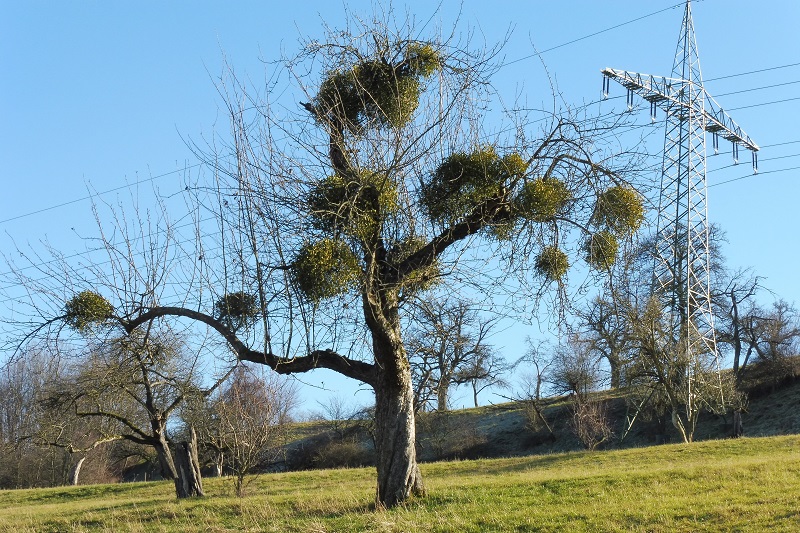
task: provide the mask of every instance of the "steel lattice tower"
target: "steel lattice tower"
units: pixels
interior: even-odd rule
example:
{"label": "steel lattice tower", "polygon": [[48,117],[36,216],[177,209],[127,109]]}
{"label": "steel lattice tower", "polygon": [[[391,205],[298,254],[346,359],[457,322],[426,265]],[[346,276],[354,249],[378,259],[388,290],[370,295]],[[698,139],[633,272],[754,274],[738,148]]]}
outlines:
{"label": "steel lattice tower", "polygon": [[657,255],[654,276],[654,287],[659,295],[676,345],[687,356],[689,379],[694,376],[692,369],[710,359],[719,366],[715,337],[710,291],[709,229],[707,214],[706,155],[706,132],[712,134],[714,151],[718,151],[720,137],[730,141],[736,162],[740,146],[752,151],[753,167],[757,171],[756,154],[759,148],[704,90],[692,18],[690,0],[687,0],[671,78],[661,77],[604,68],[603,89],[606,96],[612,79],[628,88],[628,107],[633,108],[633,95],[638,94],[650,103],[651,115],[655,121],[657,108],[666,110],[666,124],[657,228]]}

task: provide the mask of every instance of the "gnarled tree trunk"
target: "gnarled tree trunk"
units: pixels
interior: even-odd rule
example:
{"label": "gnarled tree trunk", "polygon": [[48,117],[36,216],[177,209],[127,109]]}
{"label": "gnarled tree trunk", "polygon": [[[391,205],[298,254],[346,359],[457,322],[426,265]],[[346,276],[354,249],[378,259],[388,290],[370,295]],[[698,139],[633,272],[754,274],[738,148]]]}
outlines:
{"label": "gnarled tree trunk", "polygon": [[[414,407],[414,394],[410,365],[402,342],[400,323],[397,312],[396,299],[385,293],[378,296],[365,296],[365,317],[372,334],[374,356],[376,361],[377,375],[374,385],[376,399],[375,422],[375,439],[378,481],[376,499],[376,506],[392,507],[406,500],[411,496],[424,494],[424,487],[416,458],[416,437]],[[384,305],[373,305],[377,301]]]}
{"label": "gnarled tree trunk", "polygon": [[154,444],[159,462],[162,478],[173,480],[177,477],[177,472],[169,444],[162,430],[157,433],[157,442]]}
{"label": "gnarled tree trunk", "polygon": [[193,427],[190,432],[190,441],[181,442],[176,445],[175,460],[175,466],[177,475],[174,480],[176,489],[176,494],[178,498],[198,497],[204,496],[197,449],[197,437]]}
{"label": "gnarled tree trunk", "polygon": [[406,500],[410,496],[424,494],[424,487],[416,458],[414,405],[410,369],[399,376],[391,376],[384,373],[381,377],[383,383],[376,388],[376,432],[377,472],[378,482],[376,498],[378,506],[391,507]]}

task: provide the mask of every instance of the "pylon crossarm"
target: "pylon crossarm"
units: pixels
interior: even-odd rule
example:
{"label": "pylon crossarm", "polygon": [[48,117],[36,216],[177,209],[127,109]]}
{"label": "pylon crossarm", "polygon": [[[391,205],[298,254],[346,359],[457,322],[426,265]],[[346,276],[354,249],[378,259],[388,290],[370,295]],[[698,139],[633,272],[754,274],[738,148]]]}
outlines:
{"label": "pylon crossarm", "polygon": [[703,128],[707,131],[755,152],[760,149],[708,93],[703,87],[699,88],[704,98],[688,99],[685,95],[687,87],[692,82],[681,79],[664,77],[607,68],[601,71],[605,77],[615,80],[630,91],[634,92],[653,104],[664,106],[669,105],[677,106],[693,111],[694,115],[703,117]]}
{"label": "pylon crossarm", "polygon": [[705,115],[706,117],[705,130],[709,132],[714,133],[732,142],[735,142],[754,152],[760,149],[731,117],[725,113],[720,105],[704,90],[706,97],[706,104]]}

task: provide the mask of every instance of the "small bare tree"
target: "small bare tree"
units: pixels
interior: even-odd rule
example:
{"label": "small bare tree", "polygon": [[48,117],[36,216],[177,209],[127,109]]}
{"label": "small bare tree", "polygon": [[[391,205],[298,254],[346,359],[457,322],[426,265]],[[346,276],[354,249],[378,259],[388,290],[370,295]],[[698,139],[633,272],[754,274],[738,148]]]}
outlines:
{"label": "small bare tree", "polygon": [[783,300],[773,302],[772,308],[754,312],[751,317],[750,343],[754,348],[758,356],[758,361],[766,365],[779,380],[787,376],[794,376],[797,364],[793,362],[793,358],[800,354],[800,315],[794,306]]}
{"label": "small bare tree", "polygon": [[456,373],[455,382],[461,384],[467,384],[471,387],[474,407],[479,407],[479,393],[491,387],[498,389],[507,389],[510,385],[506,376],[513,370],[513,365],[509,363],[489,345],[484,345],[476,349],[465,365]]}
{"label": "small bare tree", "polygon": [[613,437],[613,430],[605,402],[594,394],[601,382],[598,361],[592,350],[591,341],[576,335],[571,335],[566,343],[556,348],[550,378],[551,384],[556,392],[568,394],[572,399],[572,429],[582,444],[589,450],[593,450]]}
{"label": "small bare tree", "polygon": [[274,374],[266,375],[241,365],[233,374],[230,380],[212,402],[212,410],[215,416],[215,424],[209,428],[227,459],[227,467],[234,475],[235,494],[240,497],[244,495],[246,476],[274,461],[280,456],[280,448],[285,438],[286,424],[291,421],[291,415],[298,402],[297,391],[293,382]]}
{"label": "small bare tree", "polygon": [[536,432],[544,425],[551,439],[555,439],[555,434],[550,424],[544,416],[544,402],[543,393],[546,386],[550,370],[553,363],[552,352],[546,341],[535,341],[529,337],[525,339],[528,348],[524,356],[516,363],[522,366],[523,370],[520,382],[521,390],[514,399],[522,402],[524,415],[529,429]]}
{"label": "small bare tree", "polygon": [[635,344],[634,357],[626,371],[626,377],[632,388],[633,398],[642,398],[642,405],[646,402],[658,412],[665,413],[671,420],[684,442],[692,442],[699,417],[703,410],[720,414],[725,412],[737,396],[732,388],[733,380],[723,380],[711,354],[692,356],[686,353],[685,344],[674,338],[666,328],[661,303],[652,297],[643,307],[630,308],[629,322],[631,326],[632,338]]}

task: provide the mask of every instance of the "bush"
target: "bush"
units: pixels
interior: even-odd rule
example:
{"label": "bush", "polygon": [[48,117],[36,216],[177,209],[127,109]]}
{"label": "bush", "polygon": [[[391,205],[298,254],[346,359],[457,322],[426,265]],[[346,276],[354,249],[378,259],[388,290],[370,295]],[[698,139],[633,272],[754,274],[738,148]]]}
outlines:
{"label": "bush", "polygon": [[606,403],[600,400],[584,397],[577,397],[573,406],[572,428],[576,436],[587,450],[593,450],[613,437],[612,427]]}
{"label": "bush", "polygon": [[370,449],[361,442],[353,438],[341,440],[333,440],[319,447],[316,451],[312,459],[313,467],[322,469],[337,468],[351,468],[371,466],[375,466],[375,457],[374,450]]}

